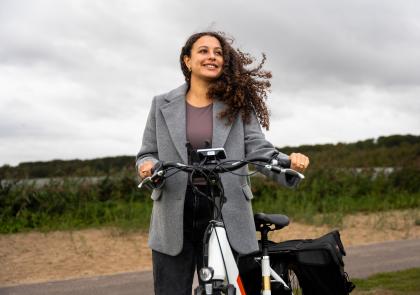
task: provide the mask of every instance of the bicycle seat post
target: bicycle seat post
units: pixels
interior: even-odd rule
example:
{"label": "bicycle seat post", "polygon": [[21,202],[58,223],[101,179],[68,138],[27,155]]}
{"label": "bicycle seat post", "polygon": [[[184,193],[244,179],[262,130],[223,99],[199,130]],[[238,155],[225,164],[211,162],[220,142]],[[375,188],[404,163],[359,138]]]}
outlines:
{"label": "bicycle seat post", "polygon": [[261,235],[262,255],[263,256],[268,256],[268,234],[271,229],[268,225],[264,224],[265,225],[262,225],[260,229]]}
{"label": "bicycle seat post", "polygon": [[271,229],[269,225],[267,224],[261,224],[259,228],[259,229],[261,233],[261,244],[262,250],[261,263],[262,285],[261,294],[271,294],[271,290],[270,269],[270,259],[268,255],[268,233]]}

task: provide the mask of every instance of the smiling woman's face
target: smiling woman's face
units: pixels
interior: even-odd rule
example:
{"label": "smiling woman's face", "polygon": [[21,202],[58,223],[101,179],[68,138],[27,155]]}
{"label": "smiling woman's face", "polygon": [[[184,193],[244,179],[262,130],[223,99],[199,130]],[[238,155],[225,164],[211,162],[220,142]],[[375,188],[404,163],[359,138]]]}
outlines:
{"label": "smiling woman's face", "polygon": [[184,56],[184,61],[186,65],[191,71],[191,80],[196,79],[202,79],[207,81],[216,79],[221,76],[223,65],[223,54],[220,42],[217,38],[210,36],[201,36],[193,45],[191,51],[191,56]]}

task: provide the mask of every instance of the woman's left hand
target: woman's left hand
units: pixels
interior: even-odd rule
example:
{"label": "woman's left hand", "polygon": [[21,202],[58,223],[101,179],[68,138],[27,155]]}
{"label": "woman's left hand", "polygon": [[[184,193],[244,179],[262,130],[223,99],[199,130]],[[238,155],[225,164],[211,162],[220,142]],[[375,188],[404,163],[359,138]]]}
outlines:
{"label": "woman's left hand", "polygon": [[290,161],[291,159],[291,169],[295,170],[299,172],[304,172],[309,165],[309,158],[306,156],[300,153],[292,153],[289,156]]}

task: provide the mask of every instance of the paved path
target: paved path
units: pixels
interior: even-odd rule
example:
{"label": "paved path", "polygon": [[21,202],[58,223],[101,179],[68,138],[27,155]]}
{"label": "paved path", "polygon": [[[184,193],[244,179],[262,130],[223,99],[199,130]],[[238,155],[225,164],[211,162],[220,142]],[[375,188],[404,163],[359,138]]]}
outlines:
{"label": "paved path", "polygon": [[[138,272],[136,273],[128,273],[113,275],[62,281],[34,284],[23,285],[11,287],[0,288],[0,295],[149,295],[153,294],[152,277],[151,272]],[[351,277],[363,278],[375,273],[400,270],[415,267],[420,267],[420,239],[418,240],[412,240],[389,242],[364,246],[348,247],[345,259],[346,266],[345,268]]]}
{"label": "paved path", "polygon": [[420,267],[420,239],[415,240],[410,240],[386,242],[377,244],[361,246],[349,247],[346,250],[348,255],[344,258],[345,264],[345,269],[348,273],[350,277],[365,278],[372,274],[384,272],[396,271],[416,267]]}
{"label": "paved path", "polygon": [[4,288],[0,288],[0,295],[135,295],[153,295],[152,276],[150,271],[146,272],[126,273],[121,274],[95,277],[52,282],[35,284],[22,285],[14,287]]}

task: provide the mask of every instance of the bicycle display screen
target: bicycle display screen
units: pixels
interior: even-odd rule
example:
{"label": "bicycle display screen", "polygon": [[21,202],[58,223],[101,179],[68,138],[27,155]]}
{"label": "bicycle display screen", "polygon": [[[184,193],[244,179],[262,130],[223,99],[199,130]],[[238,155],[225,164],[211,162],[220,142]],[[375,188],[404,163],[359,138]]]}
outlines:
{"label": "bicycle display screen", "polygon": [[210,161],[215,160],[219,160],[226,159],[226,154],[224,148],[211,148],[207,149],[199,149],[198,148],[197,153],[199,157],[201,161],[202,160],[206,159]]}

